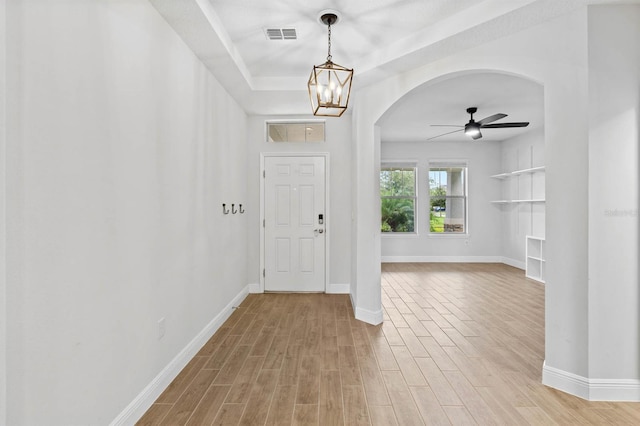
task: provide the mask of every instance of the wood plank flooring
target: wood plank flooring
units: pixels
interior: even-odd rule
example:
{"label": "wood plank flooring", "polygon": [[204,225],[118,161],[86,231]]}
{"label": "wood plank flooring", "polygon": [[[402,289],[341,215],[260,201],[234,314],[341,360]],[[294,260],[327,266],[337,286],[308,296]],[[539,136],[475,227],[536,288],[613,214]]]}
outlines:
{"label": "wood plank flooring", "polygon": [[382,270],[382,300],[385,321],[382,325],[372,326],[355,320],[348,295],[302,294],[250,294],[139,421],[139,425],[474,425],[568,425],[625,425],[640,424],[640,403],[589,402],[540,385],[544,352],[544,285],[524,278],[524,271],[498,264],[425,264],[384,264]]}

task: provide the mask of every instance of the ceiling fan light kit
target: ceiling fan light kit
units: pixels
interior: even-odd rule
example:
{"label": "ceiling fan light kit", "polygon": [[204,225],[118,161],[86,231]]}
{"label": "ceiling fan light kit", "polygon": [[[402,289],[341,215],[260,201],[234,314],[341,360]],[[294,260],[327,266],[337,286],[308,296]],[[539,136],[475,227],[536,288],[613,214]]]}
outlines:
{"label": "ceiling fan light kit", "polygon": [[332,61],[331,48],[331,25],[334,25],[338,20],[338,15],[334,12],[328,11],[320,16],[320,21],[328,26],[328,54],[326,62],[323,64],[314,66],[308,81],[308,91],[314,116],[328,116],[339,117],[347,110],[350,95],[353,70],[337,64]]}
{"label": "ceiling fan light kit", "polygon": [[[431,140],[446,135],[462,131],[468,136],[475,140],[482,138],[482,134],[480,129],[487,128],[506,128],[527,127],[530,122],[522,122],[500,123],[488,124],[508,116],[506,114],[500,113],[489,116],[477,122],[474,120],[473,116],[477,111],[477,107],[469,107],[466,111],[470,116],[469,122],[465,124],[463,128],[435,136],[427,139],[427,140]],[[450,127],[463,127],[458,125],[450,125]],[[440,127],[444,125],[436,125]]]}
{"label": "ceiling fan light kit", "polygon": [[468,123],[465,127],[465,131],[464,131],[466,135],[474,138],[475,139],[482,136],[481,132],[480,131],[480,127],[475,123]]}

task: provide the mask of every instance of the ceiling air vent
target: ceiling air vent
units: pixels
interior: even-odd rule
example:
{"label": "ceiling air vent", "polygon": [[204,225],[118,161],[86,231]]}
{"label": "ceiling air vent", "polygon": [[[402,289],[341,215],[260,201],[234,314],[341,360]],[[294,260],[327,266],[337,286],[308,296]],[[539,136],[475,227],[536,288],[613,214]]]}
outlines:
{"label": "ceiling air vent", "polygon": [[293,28],[283,28],[282,31],[283,38],[286,40],[296,40],[297,38],[296,30]]}
{"label": "ceiling air vent", "polygon": [[293,28],[265,28],[264,31],[266,36],[268,40],[296,40],[297,38],[296,30]]}

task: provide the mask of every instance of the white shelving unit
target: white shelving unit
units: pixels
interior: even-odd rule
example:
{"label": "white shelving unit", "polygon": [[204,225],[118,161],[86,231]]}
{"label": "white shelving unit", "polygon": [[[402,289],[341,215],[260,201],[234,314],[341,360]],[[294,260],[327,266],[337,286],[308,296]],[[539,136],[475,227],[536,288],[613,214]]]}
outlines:
{"label": "white shelving unit", "polygon": [[523,203],[543,203],[546,201],[543,199],[525,199],[521,200],[495,200],[491,201],[491,203],[498,204],[502,204]]}
{"label": "white shelving unit", "polygon": [[[502,180],[526,174],[531,174],[545,171],[545,166],[540,166],[524,169],[492,175],[491,177]],[[546,199],[538,198],[529,198],[525,199],[515,199],[495,200],[491,202],[495,204],[507,204],[530,203],[544,203]]]}
{"label": "white shelving unit", "polygon": [[540,237],[526,236],[526,248],[525,252],[526,268],[525,273],[526,277],[536,280],[543,283],[545,282],[546,269],[545,262],[546,257],[545,248],[545,239]]}
{"label": "white shelving unit", "polygon": [[537,167],[534,167],[515,171],[509,172],[493,175],[491,177],[499,179],[505,179],[514,176],[516,176],[524,174],[533,173],[545,170],[545,166],[541,166]]}

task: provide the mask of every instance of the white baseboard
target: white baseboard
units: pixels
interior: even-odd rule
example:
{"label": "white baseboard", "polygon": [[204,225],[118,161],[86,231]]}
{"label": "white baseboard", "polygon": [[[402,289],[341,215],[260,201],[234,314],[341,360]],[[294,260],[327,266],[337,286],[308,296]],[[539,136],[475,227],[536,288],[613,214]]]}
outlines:
{"label": "white baseboard", "polygon": [[523,270],[525,270],[526,266],[524,261],[520,261],[513,259],[505,257],[502,257],[501,263]]}
{"label": "white baseboard", "polygon": [[542,383],[545,385],[579,397],[588,400],[589,398],[589,389],[588,380],[584,377],[548,366],[547,366],[545,361],[543,364],[542,379]]}
{"label": "white baseboard", "polygon": [[[350,284],[327,284],[326,290],[325,292],[329,294],[349,294],[351,288]],[[248,293],[252,294],[263,293],[259,283],[252,283],[248,285]]]}
{"label": "white baseboard", "polygon": [[640,402],[640,380],[630,379],[606,380],[608,379],[590,379],[590,400],[595,401],[615,401],[636,402]]}
{"label": "white baseboard", "polygon": [[380,260],[384,263],[503,263],[503,257],[499,256],[382,256]]}
{"label": "white baseboard", "polygon": [[640,380],[634,379],[591,379],[548,366],[543,364],[542,383],[545,385],[579,397],[592,401],[615,401],[640,402]]}
{"label": "white baseboard", "polygon": [[354,294],[352,291],[349,295],[351,303],[352,308],[354,312],[354,317],[355,315],[356,307],[357,305],[355,300],[354,299]]}
{"label": "white baseboard", "polygon": [[221,326],[231,314],[234,306],[238,305],[244,300],[248,293],[249,286],[247,286],[217,315],[206,325],[204,329],[197,334],[187,345],[142,391],[110,424],[111,426],[122,425],[134,425],[151,406],[174,379],[187,364],[198,352]]}
{"label": "white baseboard", "polygon": [[377,325],[383,322],[383,313],[382,309],[378,311],[370,311],[356,306],[354,310],[355,314],[355,318],[359,320],[373,325]]}
{"label": "white baseboard", "polygon": [[525,270],[525,262],[501,256],[382,256],[381,259],[382,263],[502,263],[520,269]]}
{"label": "white baseboard", "polygon": [[328,284],[326,289],[326,293],[333,294],[350,294],[351,290],[351,288],[350,284]]}

